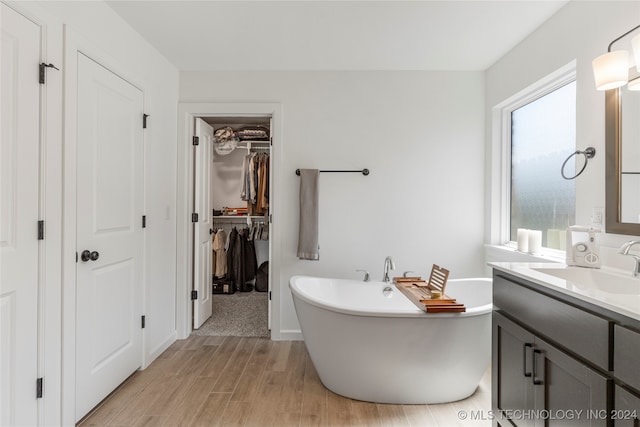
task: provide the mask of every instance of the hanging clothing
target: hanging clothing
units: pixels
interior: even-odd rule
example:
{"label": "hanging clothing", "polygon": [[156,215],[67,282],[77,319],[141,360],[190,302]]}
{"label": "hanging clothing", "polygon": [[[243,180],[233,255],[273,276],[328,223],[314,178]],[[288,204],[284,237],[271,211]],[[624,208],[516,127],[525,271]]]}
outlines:
{"label": "hanging clothing", "polygon": [[269,168],[270,156],[266,153],[257,153],[253,152],[246,155],[243,160],[243,165],[241,179],[243,184],[240,196],[242,200],[247,202],[247,206],[249,215],[262,215],[268,212],[269,184]]}
{"label": "hanging clothing", "polygon": [[234,227],[229,234],[227,240],[226,250],[227,264],[227,276],[231,281],[235,283],[234,276],[234,257],[236,238],[238,232],[236,227]]}
{"label": "hanging clothing", "polygon": [[248,292],[253,290],[253,281],[255,277],[257,269],[257,262],[254,242],[248,239],[249,228],[238,231],[234,227],[234,232],[233,240],[230,245],[228,253],[230,262],[229,273],[233,282],[234,282],[238,291]]}
{"label": "hanging clothing", "polygon": [[223,278],[227,273],[227,257],[225,253],[225,245],[227,241],[227,234],[223,229],[219,229],[215,234],[213,242],[213,250],[215,254],[214,275],[217,278]]}
{"label": "hanging clothing", "polygon": [[265,190],[268,177],[266,173],[267,173],[266,162],[267,161],[265,156],[259,156],[257,160],[258,166],[258,186],[257,191],[256,202],[255,215],[263,215],[268,206],[265,195]]}
{"label": "hanging clothing", "polygon": [[216,236],[219,231],[220,230],[214,230],[212,235],[211,236],[212,241],[211,242],[212,256],[213,256],[212,260],[211,269],[212,274],[215,279],[216,273],[216,265],[217,265],[215,245],[216,243]]}
{"label": "hanging clothing", "polygon": [[257,185],[256,174],[256,153],[251,153],[250,157],[249,166],[249,182],[250,190],[248,194],[248,201],[252,204],[256,204],[256,189]]}
{"label": "hanging clothing", "polygon": [[241,180],[242,181],[241,200],[245,201],[249,200],[247,198],[247,191],[248,187],[246,178],[247,176],[249,164],[249,156],[245,156],[243,159],[242,171]]}

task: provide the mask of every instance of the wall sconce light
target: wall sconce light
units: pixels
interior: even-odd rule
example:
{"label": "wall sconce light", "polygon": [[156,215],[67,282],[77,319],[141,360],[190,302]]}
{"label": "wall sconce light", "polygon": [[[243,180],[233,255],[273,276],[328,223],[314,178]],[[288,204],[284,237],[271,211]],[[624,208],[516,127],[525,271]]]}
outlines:
{"label": "wall sconce light", "polygon": [[[608,47],[607,53],[595,58],[592,62],[593,71],[597,90],[607,90],[617,88],[629,83],[628,90],[640,90],[640,79],[637,78],[629,82],[629,52],[625,50],[621,50],[611,51],[612,45],[623,38],[640,28],[640,24],[624,34],[612,41]],[[632,39],[631,43],[634,54],[636,67],[640,72],[640,34]]]}

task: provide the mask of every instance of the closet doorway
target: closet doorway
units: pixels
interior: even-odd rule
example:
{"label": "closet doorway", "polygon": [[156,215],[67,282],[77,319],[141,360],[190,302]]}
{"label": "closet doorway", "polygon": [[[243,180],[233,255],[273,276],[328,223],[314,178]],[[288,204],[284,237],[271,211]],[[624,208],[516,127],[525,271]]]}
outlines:
{"label": "closet doorway", "polygon": [[[277,237],[274,216],[277,199],[274,146],[278,143],[273,133],[277,128],[279,104],[181,104],[180,109],[183,114],[188,146],[183,150],[185,170],[178,170],[179,188],[185,188],[188,197],[179,200],[178,209],[186,207],[183,213],[190,226],[178,230],[178,237],[183,230],[185,239],[178,242],[178,274],[186,273],[188,300],[184,301],[186,310],[181,310],[180,297],[178,301],[178,337],[185,337],[192,333],[203,335],[221,335],[231,327],[230,335],[236,335],[233,331],[239,322],[242,326],[237,335],[251,335],[255,333],[277,339],[279,334],[271,332],[273,318],[277,319],[278,304],[275,300],[279,293],[272,278],[277,276],[277,256],[274,252],[274,241]],[[184,259],[179,249],[183,241],[187,255]],[[264,315],[256,319],[256,312],[264,309]],[[221,314],[225,319],[219,323]]]}
{"label": "closet doorway", "polygon": [[[200,218],[198,223],[199,235],[194,237],[198,246],[194,251],[194,290],[199,284],[199,277],[207,276],[212,295],[205,303],[213,307],[211,318],[204,324],[196,315],[205,302],[199,298],[194,303],[194,328],[199,335],[269,336],[269,324],[268,277],[270,253],[269,239],[270,225],[269,197],[272,191],[270,187],[271,131],[271,116],[220,116],[196,118],[196,134],[206,135],[211,131],[213,136],[210,148],[203,146],[201,136],[197,140],[194,158],[194,195],[195,207],[201,206],[197,213],[208,211],[208,218]],[[210,190],[202,189],[208,185]]]}

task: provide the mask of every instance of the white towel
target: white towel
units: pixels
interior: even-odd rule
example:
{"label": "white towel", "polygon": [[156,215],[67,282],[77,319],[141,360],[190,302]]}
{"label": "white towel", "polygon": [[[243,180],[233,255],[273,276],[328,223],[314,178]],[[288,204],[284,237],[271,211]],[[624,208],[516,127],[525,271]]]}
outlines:
{"label": "white towel", "polygon": [[319,170],[315,169],[300,169],[300,206],[299,237],[297,255],[300,259],[309,260],[319,260],[318,233],[318,200],[319,192],[318,188],[319,176]]}

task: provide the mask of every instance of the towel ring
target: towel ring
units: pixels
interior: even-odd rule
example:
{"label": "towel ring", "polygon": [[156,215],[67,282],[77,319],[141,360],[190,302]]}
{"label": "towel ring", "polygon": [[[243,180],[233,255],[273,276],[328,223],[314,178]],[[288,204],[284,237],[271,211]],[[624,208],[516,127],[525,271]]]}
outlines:
{"label": "towel ring", "polygon": [[[588,163],[588,160],[593,158],[596,153],[595,147],[589,147],[583,151],[577,150],[568,157],[563,163],[561,169],[561,174],[564,179],[569,180],[575,179],[577,177],[584,171]],[[564,172],[564,169],[567,163],[570,159],[579,154],[585,155],[585,161],[580,171],[576,173],[573,177],[567,177]]]}

